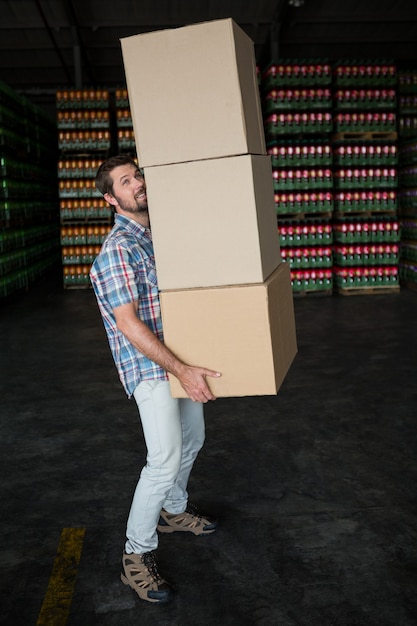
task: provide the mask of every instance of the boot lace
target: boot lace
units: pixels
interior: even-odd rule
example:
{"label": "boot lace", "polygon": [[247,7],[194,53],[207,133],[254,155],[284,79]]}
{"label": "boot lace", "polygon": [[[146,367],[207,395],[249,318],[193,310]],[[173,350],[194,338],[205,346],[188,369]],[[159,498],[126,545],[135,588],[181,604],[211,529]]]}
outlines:
{"label": "boot lace", "polygon": [[158,570],[154,554],[151,552],[143,554],[143,562],[152,578],[156,583],[162,582],[162,578],[158,571]]}

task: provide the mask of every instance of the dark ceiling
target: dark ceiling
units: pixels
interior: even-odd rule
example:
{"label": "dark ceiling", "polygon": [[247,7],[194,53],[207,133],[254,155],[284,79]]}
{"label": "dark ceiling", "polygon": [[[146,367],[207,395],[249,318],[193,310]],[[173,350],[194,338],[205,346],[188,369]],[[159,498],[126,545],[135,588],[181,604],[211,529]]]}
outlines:
{"label": "dark ceiling", "polygon": [[39,101],[46,100],[60,87],[106,87],[110,89],[126,85],[119,38],[155,30],[177,27],[203,21],[232,17],[254,41],[257,60],[261,67],[278,58],[326,58],[332,61],[343,59],[393,59],[400,65],[412,67],[417,66],[417,0],[276,0],[0,0],[0,79],[19,92]]}

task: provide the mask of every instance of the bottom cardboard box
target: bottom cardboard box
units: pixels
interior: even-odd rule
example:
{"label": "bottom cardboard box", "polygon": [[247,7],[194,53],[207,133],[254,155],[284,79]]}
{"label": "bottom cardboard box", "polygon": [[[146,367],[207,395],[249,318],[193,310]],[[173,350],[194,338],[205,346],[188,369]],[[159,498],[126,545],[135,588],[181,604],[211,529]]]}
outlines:
{"label": "bottom cardboard box", "polygon": [[[213,288],[164,291],[160,294],[165,343],[183,362],[209,368],[222,373],[220,378],[206,378],[212,392],[217,397],[275,395],[279,389],[297,352],[296,334],[293,301],[289,267],[287,263],[280,263],[276,270],[262,283]],[[170,374],[171,393],[174,398],[187,397],[177,379]]]}

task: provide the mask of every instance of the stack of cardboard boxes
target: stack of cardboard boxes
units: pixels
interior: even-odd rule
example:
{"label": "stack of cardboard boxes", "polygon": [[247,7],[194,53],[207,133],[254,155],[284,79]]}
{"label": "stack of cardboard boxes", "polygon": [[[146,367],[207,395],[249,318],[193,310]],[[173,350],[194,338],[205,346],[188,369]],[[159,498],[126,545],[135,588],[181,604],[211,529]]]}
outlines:
{"label": "stack of cardboard boxes", "polygon": [[[145,174],[166,345],[183,361],[222,372],[222,378],[207,380],[213,392],[217,397],[276,394],[297,351],[292,294],[288,264],[281,262],[274,199],[271,160],[266,151],[253,43],[231,18],[124,38],[121,43],[139,163]],[[173,397],[184,397],[185,393],[177,380],[170,378]]]}

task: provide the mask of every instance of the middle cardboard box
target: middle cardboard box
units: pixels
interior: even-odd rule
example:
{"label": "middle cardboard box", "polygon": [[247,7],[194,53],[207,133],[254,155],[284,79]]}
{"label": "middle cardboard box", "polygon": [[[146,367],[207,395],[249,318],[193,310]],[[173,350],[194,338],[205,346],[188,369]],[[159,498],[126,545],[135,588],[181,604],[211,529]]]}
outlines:
{"label": "middle cardboard box", "polygon": [[159,289],[170,290],[261,283],[275,270],[281,261],[274,196],[271,157],[267,155],[255,155],[250,154],[144,168]]}

